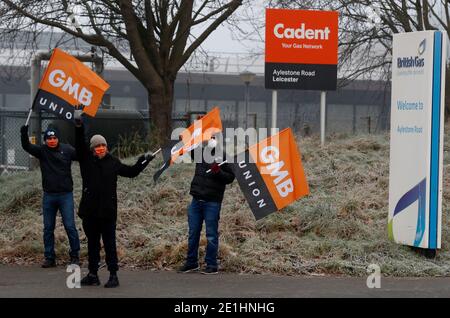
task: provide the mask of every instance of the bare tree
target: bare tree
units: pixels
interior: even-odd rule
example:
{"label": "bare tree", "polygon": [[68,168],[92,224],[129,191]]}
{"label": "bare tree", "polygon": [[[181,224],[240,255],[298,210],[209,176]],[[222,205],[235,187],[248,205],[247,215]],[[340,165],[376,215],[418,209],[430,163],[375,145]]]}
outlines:
{"label": "bare tree", "polygon": [[[167,138],[171,130],[171,119],[174,96],[174,83],[178,72],[194,52],[216,28],[232,16],[235,11],[242,5],[243,0],[204,0],[200,1],[188,0],[48,0],[42,1],[30,0],[0,0],[0,26],[12,33],[24,30],[36,34],[50,28],[55,28],[99,48],[119,62],[137,78],[148,91],[151,120],[161,139]],[[125,55],[131,53],[131,58]],[[197,36],[193,36],[194,30]]]}

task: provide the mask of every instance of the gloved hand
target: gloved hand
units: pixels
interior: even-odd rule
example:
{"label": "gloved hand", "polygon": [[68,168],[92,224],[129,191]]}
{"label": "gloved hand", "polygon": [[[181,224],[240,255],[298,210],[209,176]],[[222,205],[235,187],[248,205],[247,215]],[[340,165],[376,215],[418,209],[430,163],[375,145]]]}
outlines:
{"label": "gloved hand", "polygon": [[146,157],[145,159],[145,155],[142,155],[138,158],[137,163],[138,163],[142,165],[142,164],[146,164],[147,162]]}
{"label": "gloved hand", "polygon": [[26,125],[23,125],[20,130],[21,134],[28,134],[28,127],[30,126]]}
{"label": "gloved hand", "polygon": [[75,124],[77,127],[81,126],[82,122],[82,117],[81,117],[83,113],[84,105],[80,104],[75,106],[74,114],[74,118]]}
{"label": "gloved hand", "polygon": [[155,154],[154,156],[153,153],[149,152],[144,155],[146,160],[150,162],[151,161],[155,158]]}
{"label": "gloved hand", "polygon": [[221,168],[220,167],[218,163],[214,163],[210,166],[212,167],[210,168],[212,173],[215,174],[219,173]]}

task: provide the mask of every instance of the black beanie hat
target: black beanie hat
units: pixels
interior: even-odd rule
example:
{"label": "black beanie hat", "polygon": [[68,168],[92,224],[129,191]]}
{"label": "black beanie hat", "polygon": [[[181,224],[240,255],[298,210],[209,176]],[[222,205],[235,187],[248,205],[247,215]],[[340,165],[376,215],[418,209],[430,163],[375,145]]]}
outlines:
{"label": "black beanie hat", "polygon": [[51,136],[55,136],[56,138],[60,138],[58,137],[58,133],[56,129],[52,128],[47,128],[47,129],[44,133],[44,140],[48,139]]}

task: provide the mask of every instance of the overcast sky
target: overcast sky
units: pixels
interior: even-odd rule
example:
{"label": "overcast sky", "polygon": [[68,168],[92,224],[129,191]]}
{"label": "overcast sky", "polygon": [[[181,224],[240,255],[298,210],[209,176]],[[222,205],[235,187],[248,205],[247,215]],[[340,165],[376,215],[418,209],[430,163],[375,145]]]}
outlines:
{"label": "overcast sky", "polygon": [[[202,47],[208,51],[231,52],[243,53],[248,52],[254,52],[259,51],[263,54],[264,44],[262,40],[258,41],[250,40],[244,41],[237,39],[235,35],[233,39],[233,33],[238,33],[238,31],[227,23],[225,22],[207,38]],[[260,35],[264,38],[264,29],[265,9],[264,0],[251,0],[252,5],[250,9],[243,6],[234,13],[233,17],[239,20],[238,27],[246,32],[251,32],[255,35],[254,29],[253,25],[256,23],[262,27],[259,30]],[[252,18],[252,23],[247,21]]]}

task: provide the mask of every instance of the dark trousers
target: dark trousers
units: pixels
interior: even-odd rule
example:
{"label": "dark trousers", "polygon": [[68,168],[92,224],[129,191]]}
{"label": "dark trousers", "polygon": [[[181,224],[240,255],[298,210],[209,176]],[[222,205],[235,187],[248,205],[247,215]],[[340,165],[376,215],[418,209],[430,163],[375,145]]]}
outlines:
{"label": "dark trousers", "polygon": [[207,266],[217,268],[218,266],[217,261],[217,257],[219,245],[219,236],[218,229],[220,216],[221,204],[220,202],[210,202],[199,200],[193,198],[188,210],[189,237],[188,242],[188,247],[187,264],[197,266],[198,264],[198,251],[203,222],[204,220],[206,227],[206,233],[207,243],[205,259]]}
{"label": "dark trousers", "polygon": [[78,257],[79,255],[80,245],[78,233],[75,223],[73,192],[68,193],[63,193],[59,194],[47,193],[43,193],[43,215],[44,231],[43,236],[45,249],[44,254],[45,258],[51,260],[55,260],[55,254],[54,245],[55,247],[54,233],[56,221],[56,216],[59,209],[62,217],[62,221],[69,240],[70,247],[70,251],[69,253],[71,257]]}
{"label": "dark trousers", "polygon": [[99,267],[101,244],[101,238],[103,242],[106,258],[106,262],[108,269],[112,274],[118,271],[118,260],[116,246],[116,221],[114,220],[95,218],[83,218],[83,228],[88,240],[88,251],[89,271],[92,273],[97,273]]}

